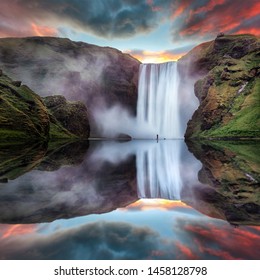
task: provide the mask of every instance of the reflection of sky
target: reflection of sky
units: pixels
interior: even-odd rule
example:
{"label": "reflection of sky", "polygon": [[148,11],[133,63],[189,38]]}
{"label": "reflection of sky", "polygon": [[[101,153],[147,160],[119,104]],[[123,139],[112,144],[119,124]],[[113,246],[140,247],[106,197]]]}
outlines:
{"label": "reflection of sky", "polygon": [[93,215],[65,220],[58,220],[49,224],[29,225],[0,225],[0,258],[15,259],[260,259],[260,227],[241,226],[236,229],[224,221],[207,217],[180,202],[169,202],[159,200],[156,205],[156,200],[148,201],[144,200],[126,208],[100,215]]}

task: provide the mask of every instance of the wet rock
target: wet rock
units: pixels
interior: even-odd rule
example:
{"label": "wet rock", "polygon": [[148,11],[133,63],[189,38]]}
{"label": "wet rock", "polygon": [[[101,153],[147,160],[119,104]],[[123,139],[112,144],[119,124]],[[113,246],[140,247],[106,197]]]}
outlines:
{"label": "wet rock", "polygon": [[56,95],[58,96],[50,96],[43,98],[44,102],[46,106],[50,112],[61,125],[68,131],[74,135],[79,136],[77,137],[88,139],[90,132],[90,128],[88,115],[88,111],[85,105],[81,101],[75,102],[68,102],[64,96]]}

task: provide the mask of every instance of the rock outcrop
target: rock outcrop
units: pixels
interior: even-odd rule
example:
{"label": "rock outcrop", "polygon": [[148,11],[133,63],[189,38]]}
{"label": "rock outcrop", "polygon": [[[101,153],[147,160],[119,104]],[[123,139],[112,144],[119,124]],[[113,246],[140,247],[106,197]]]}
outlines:
{"label": "rock outcrop", "polygon": [[29,139],[33,141],[35,139],[47,140],[49,136],[50,123],[48,111],[41,98],[29,88],[25,85],[21,85],[21,81],[13,81],[7,76],[1,73],[0,78],[0,135],[1,141],[13,141],[18,142],[24,139]]}
{"label": "rock outcrop", "polygon": [[43,98],[44,103],[48,109],[51,116],[51,122],[50,137],[53,138],[57,137],[56,132],[57,134],[57,124],[56,119],[60,125],[73,135],[75,135],[83,139],[87,139],[90,134],[90,128],[89,123],[88,112],[86,107],[83,103],[79,101],[75,102],[68,102],[64,96],[58,95],[50,96]]}
{"label": "rock outcrop", "polygon": [[199,100],[200,104],[188,123],[185,138],[249,138],[260,137],[260,104],[259,100],[260,82],[260,39],[252,35],[223,35],[218,37],[213,41],[201,44],[179,60],[179,68],[181,72],[188,68],[189,75],[199,79],[195,84],[195,94]]}
{"label": "rock outcrop", "polygon": [[24,142],[47,141],[50,139],[66,139],[70,138],[72,139],[79,138],[83,140],[88,138],[90,133],[89,120],[86,106],[81,102],[69,102],[62,96],[54,96],[46,97],[43,99],[26,86],[22,85],[21,81],[13,81],[1,71],[0,80],[0,138],[2,142]]}
{"label": "rock outcrop", "polygon": [[69,100],[80,100],[88,107],[92,136],[95,131],[94,111],[98,108],[99,110],[116,105],[120,105],[127,110],[134,116],[136,112],[138,75],[140,62],[129,55],[123,53],[118,50],[108,47],[101,47],[81,42],[74,42],[68,39],[47,37],[32,37],[28,38],[6,38],[0,39],[0,67],[12,78],[23,81],[42,97],[57,94],[61,94]]}

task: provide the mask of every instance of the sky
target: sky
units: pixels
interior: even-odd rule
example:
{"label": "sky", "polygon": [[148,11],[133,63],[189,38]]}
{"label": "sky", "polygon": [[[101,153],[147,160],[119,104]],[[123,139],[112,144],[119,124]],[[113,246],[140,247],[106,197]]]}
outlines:
{"label": "sky", "polygon": [[81,41],[102,46],[109,46],[131,54],[143,62],[160,62],[176,60],[200,43],[214,39],[218,33],[233,34],[250,33],[260,36],[260,2],[256,0],[199,0],[195,1],[185,0],[81,0],[0,0],[0,37],[56,36],[69,38],[75,41]]}
{"label": "sky", "polygon": [[139,201],[125,208],[101,215],[92,215],[66,220],[58,220],[48,224],[32,224],[0,225],[0,259],[121,259],[240,259],[259,259],[260,255],[260,227],[248,226],[233,227],[224,221],[207,217],[181,202],[165,201],[156,202],[157,207],[151,202]]}

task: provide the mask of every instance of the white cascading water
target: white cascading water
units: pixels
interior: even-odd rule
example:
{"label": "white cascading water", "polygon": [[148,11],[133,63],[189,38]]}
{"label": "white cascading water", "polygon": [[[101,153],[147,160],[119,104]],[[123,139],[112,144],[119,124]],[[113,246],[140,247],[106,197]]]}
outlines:
{"label": "white cascading water", "polygon": [[136,156],[137,174],[138,196],[140,198],[158,198],[174,200],[179,200],[181,196],[182,182],[180,172],[180,165],[181,141],[177,140],[171,141],[160,141],[157,143],[154,141],[149,141],[150,143],[145,142],[145,146],[138,150]]}
{"label": "white cascading water", "polygon": [[[174,139],[182,137],[180,130],[178,98],[179,78],[176,61],[159,64],[141,64],[139,72],[138,100],[137,105],[137,125],[142,128],[141,134],[139,131],[139,137],[151,139],[157,138],[162,139]],[[153,198],[180,199],[180,191],[182,187],[182,182],[180,174],[180,141],[165,141],[161,140],[157,143],[150,140],[150,144],[146,143],[146,147],[138,150],[136,155],[138,192],[139,198]]]}
{"label": "white cascading water", "polygon": [[178,104],[178,97],[179,77],[176,62],[166,62],[168,63],[156,64],[141,64],[139,71],[138,99],[137,106],[137,123],[139,127],[142,127],[142,131],[138,133],[138,138],[142,138],[155,139],[157,136],[161,139],[170,139],[181,138]]}

